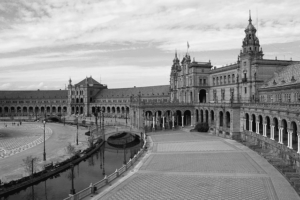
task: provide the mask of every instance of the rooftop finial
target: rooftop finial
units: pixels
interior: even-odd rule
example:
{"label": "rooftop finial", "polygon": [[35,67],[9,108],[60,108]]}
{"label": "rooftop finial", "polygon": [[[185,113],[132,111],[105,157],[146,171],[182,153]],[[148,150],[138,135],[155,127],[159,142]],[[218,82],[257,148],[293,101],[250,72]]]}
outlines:
{"label": "rooftop finial", "polygon": [[252,21],[251,16],[251,10],[249,10],[249,23],[253,22]]}
{"label": "rooftop finial", "polygon": [[177,58],[177,49],[175,49],[175,58]]}

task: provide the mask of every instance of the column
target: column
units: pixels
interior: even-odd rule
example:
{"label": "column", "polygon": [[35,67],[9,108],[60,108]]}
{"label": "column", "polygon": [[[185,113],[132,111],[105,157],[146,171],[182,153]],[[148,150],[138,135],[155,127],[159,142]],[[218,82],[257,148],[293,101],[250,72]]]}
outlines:
{"label": "column", "polygon": [[193,126],[193,122],[192,124],[193,120],[193,115],[191,115],[191,126]]}
{"label": "column", "polygon": [[266,137],[266,133],[267,129],[266,131],[267,126],[266,128],[267,124],[264,123],[263,126],[263,136]]}
{"label": "column", "polygon": [[174,128],[174,115],[172,115],[172,128]]}
{"label": "column", "polygon": [[300,134],[297,134],[298,138],[298,152],[296,153],[300,153]]}
{"label": "column", "polygon": [[163,129],[165,128],[164,123],[164,119],[165,117],[163,115],[163,127],[162,125]]}
{"label": "column", "polygon": [[256,122],[256,133],[259,134],[259,122]]}
{"label": "column", "polygon": [[153,130],[155,127],[155,116],[153,116]]}
{"label": "column", "polygon": [[293,149],[292,144],[292,135],[293,131],[291,130],[289,130],[288,133],[288,148]]}
{"label": "column", "polygon": [[274,140],[274,125],[271,125],[271,138],[269,139]]}
{"label": "column", "polygon": [[184,126],[184,116],[182,114],[182,129]]}
{"label": "column", "polygon": [[279,127],[279,144],[283,144],[282,139],[282,134],[283,128],[281,127]]}
{"label": "column", "polygon": [[252,132],[252,120],[249,120],[249,131]]}

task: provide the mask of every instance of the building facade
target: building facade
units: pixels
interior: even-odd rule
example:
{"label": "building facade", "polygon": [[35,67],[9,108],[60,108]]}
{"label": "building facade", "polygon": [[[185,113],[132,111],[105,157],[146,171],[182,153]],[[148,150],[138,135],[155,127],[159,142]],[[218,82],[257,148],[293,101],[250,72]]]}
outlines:
{"label": "building facade", "polygon": [[300,102],[300,61],[264,59],[264,54],[258,38],[256,34],[257,30],[252,23],[251,16],[249,16],[248,24],[244,30],[245,34],[240,51],[232,64],[219,68],[214,67],[210,62],[199,62],[191,60],[191,56],[187,53],[182,60],[178,59],[176,51],[171,68],[169,85],[141,87],[110,89],[105,85],[96,81],[91,77],[87,77],[78,83],[73,84],[70,78],[67,90],[51,91],[0,91],[0,113],[1,117],[60,115],[75,115],[90,116],[102,110],[106,117],[130,118],[131,125],[137,128],[149,128],[153,130],[166,128],[170,129],[178,127],[193,126],[197,123],[202,122],[208,123],[211,133],[219,136],[231,138],[239,137],[246,131],[260,135],[267,140],[273,141],[295,151],[300,152],[300,139],[298,139]]}

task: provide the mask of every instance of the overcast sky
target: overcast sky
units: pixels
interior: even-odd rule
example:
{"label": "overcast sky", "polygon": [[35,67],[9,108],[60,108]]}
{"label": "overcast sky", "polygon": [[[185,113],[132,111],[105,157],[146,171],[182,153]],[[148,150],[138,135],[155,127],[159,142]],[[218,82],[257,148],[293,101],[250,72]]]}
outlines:
{"label": "overcast sky", "polygon": [[79,82],[87,76],[91,76],[97,80],[111,88],[159,85],[169,84],[169,75],[176,48],[181,58],[186,52],[188,40],[190,45],[189,53],[198,61],[211,61],[214,66],[220,66],[236,62],[242,43],[245,34],[244,30],[248,24],[249,10],[251,10],[253,23],[258,30],[258,36],[266,59],[287,59],[300,60],[300,0],[253,0],[249,1],[237,0],[140,0],[133,1],[129,0],[118,1],[111,0],[0,0],[0,90],[9,90],[63,89],[71,76],[73,83]]}

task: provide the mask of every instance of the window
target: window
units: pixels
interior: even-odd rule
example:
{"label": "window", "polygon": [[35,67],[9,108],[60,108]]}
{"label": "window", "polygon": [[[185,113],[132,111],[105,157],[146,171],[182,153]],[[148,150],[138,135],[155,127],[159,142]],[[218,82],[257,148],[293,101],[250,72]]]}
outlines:
{"label": "window", "polygon": [[202,79],[200,79],[200,85],[202,85]]}
{"label": "window", "polygon": [[230,85],[230,78],[231,78],[229,74],[228,76],[228,82]]}
{"label": "window", "polygon": [[206,85],[206,79],[203,79],[203,85]]}
{"label": "window", "polygon": [[225,100],[225,89],[223,89],[221,90],[222,100]]}
{"label": "window", "polygon": [[215,78],[213,78],[213,85],[215,85]]}
{"label": "window", "polygon": [[247,61],[243,62],[243,65],[246,66],[247,62],[245,62]]}
{"label": "window", "polygon": [[222,84],[222,77],[220,77],[220,84]]}
{"label": "window", "polygon": [[232,78],[232,83],[235,83],[235,75],[233,73]]}
{"label": "window", "polygon": [[247,94],[247,87],[245,87],[244,90],[245,90],[245,94]]}
{"label": "window", "polygon": [[224,84],[226,84],[226,76],[224,76]]}
{"label": "window", "polygon": [[215,84],[219,85],[219,77],[217,77],[217,83]]}

